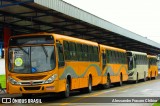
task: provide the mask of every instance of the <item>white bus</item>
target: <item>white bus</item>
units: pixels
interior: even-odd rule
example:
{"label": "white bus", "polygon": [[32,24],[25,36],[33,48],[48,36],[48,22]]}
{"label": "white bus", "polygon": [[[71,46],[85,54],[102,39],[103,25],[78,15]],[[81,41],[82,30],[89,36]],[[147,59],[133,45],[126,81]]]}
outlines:
{"label": "white bus", "polygon": [[131,81],[135,81],[135,83],[139,83],[137,82],[141,79],[143,79],[145,82],[148,74],[148,65],[147,54],[142,52],[131,51],[127,51],[128,68],[128,78],[129,76],[128,80]]}

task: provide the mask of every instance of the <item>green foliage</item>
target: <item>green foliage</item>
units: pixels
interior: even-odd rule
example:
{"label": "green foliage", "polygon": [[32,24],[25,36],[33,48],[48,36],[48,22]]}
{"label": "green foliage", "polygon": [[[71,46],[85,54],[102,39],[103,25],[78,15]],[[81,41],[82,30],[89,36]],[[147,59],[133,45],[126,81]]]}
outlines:
{"label": "green foliage", "polygon": [[6,89],[6,76],[4,75],[0,75],[0,87],[4,89],[5,87]]}

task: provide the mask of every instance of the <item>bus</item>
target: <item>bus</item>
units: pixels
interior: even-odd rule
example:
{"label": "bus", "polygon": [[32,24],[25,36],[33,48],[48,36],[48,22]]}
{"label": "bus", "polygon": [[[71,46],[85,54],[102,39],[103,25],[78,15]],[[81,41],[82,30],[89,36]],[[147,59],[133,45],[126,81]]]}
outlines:
{"label": "bus", "polygon": [[157,56],[151,55],[147,55],[148,61],[148,78],[150,79],[154,78],[155,80],[158,75],[158,71],[157,60]]}
{"label": "bus", "polygon": [[6,66],[7,70],[6,71],[6,75],[8,80],[7,85],[7,93],[12,94],[22,94],[22,96],[27,97],[37,93],[62,93],[65,97],[69,97],[71,90],[79,89],[83,92],[92,92],[92,86],[95,86],[101,83],[101,70],[99,56],[99,48],[98,43],[80,39],[66,36],[62,35],[45,33],[37,34],[31,34],[16,36],[11,37],[9,41],[9,45],[7,49],[6,61],[7,65]]}
{"label": "bus", "polygon": [[12,94],[22,94],[23,97],[30,97],[34,94],[43,93],[58,93],[63,94],[64,97],[69,97],[71,90],[78,90],[88,93],[92,92],[92,87],[94,86],[101,85],[105,88],[109,88],[112,83],[117,85],[122,86],[124,81],[128,81],[129,80],[134,81],[137,83],[139,79],[144,79],[145,82],[148,72],[148,65],[147,54],[145,53],[133,51],[127,51],[123,49],[113,47],[99,44],[95,42],[67,36],[58,34],[50,33],[39,33],[35,34],[30,34],[15,36],[13,36],[10,38],[8,46],[6,50],[6,78],[7,76],[6,89],[7,93]]}
{"label": "bus", "polygon": [[135,81],[135,83],[139,83],[137,82],[141,79],[143,79],[145,82],[148,74],[148,65],[147,54],[142,52],[132,51],[127,51],[128,68],[128,77],[129,75],[128,81]]}
{"label": "bus", "polygon": [[105,88],[109,88],[111,84],[112,83],[116,83],[116,85],[122,86],[123,82],[123,81],[127,81],[128,79],[128,75],[127,71],[128,71],[127,61],[126,50],[113,47],[102,45],[100,45],[101,62],[102,72],[102,84],[103,84]]}

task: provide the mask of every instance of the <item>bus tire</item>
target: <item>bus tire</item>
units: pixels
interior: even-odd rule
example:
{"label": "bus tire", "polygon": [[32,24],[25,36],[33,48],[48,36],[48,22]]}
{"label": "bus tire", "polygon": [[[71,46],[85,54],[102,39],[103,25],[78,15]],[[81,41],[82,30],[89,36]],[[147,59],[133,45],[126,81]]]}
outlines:
{"label": "bus tire", "polygon": [[122,86],[123,84],[123,79],[122,72],[119,77],[120,77],[120,81],[115,83],[114,85],[117,86]]}
{"label": "bus tire", "polygon": [[82,93],[91,93],[92,91],[92,78],[93,77],[89,76],[88,83],[88,87],[84,88],[81,88],[80,91]]}
{"label": "bus tire", "polygon": [[64,98],[68,98],[70,95],[70,82],[68,78],[66,80],[66,86],[65,84],[66,88],[66,89],[62,94]]}
{"label": "bus tire", "polygon": [[108,73],[107,78],[107,83],[103,85],[103,89],[104,88],[107,89],[105,88],[110,88],[111,84],[110,75]]}
{"label": "bus tire", "polygon": [[137,75],[135,83],[138,83],[138,72]]}
{"label": "bus tire", "polygon": [[144,83],[146,80],[146,73],[144,71]]}
{"label": "bus tire", "polygon": [[123,76],[121,72],[120,79],[119,86],[122,86],[123,84]]}
{"label": "bus tire", "polygon": [[89,76],[88,85],[87,92],[90,93],[92,92],[92,78],[93,77]]}

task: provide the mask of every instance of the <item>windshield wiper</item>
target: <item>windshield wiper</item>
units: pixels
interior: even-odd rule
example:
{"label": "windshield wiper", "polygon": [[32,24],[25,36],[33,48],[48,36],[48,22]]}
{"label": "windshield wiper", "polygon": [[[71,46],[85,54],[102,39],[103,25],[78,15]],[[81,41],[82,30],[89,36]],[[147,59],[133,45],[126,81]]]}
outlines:
{"label": "windshield wiper", "polygon": [[26,50],[19,46],[17,47],[19,48],[28,55],[30,54],[26,51]]}
{"label": "windshield wiper", "polygon": [[41,46],[42,48],[47,58],[48,58],[48,54],[46,49],[42,44]]}

